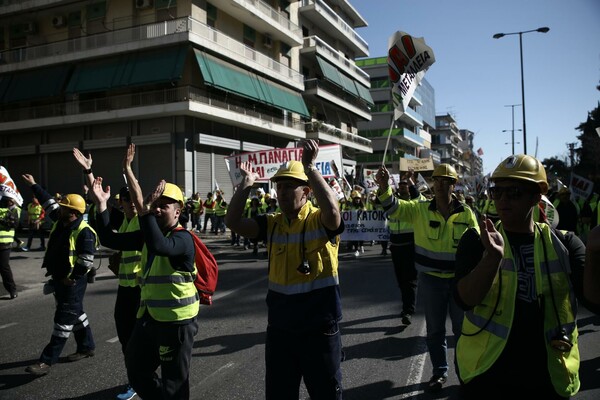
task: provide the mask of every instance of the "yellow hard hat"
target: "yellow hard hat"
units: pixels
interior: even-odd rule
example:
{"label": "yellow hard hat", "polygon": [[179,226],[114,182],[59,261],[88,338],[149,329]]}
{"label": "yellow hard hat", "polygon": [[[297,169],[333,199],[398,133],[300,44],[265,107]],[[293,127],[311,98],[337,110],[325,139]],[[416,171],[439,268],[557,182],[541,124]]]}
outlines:
{"label": "yellow hard hat", "polygon": [[531,156],[523,154],[519,154],[510,156],[500,163],[494,171],[491,177],[492,182],[499,179],[514,179],[527,181],[535,183],[539,186],[542,194],[546,194],[548,191],[548,186],[546,173],[544,167],[539,160]]}
{"label": "yellow hard hat", "polygon": [[450,164],[444,163],[439,165],[435,168],[433,172],[432,177],[442,177],[451,178],[455,180],[458,180],[458,175],[454,167],[453,168]]}
{"label": "yellow hard hat", "polygon": [[361,198],[361,194],[357,190],[353,190],[350,197],[353,198]]}
{"label": "yellow hard hat", "polygon": [[272,182],[276,182],[283,179],[294,179],[299,180],[308,184],[308,178],[304,171],[304,167],[301,162],[292,160],[285,163],[281,165],[279,169],[271,179]]}
{"label": "yellow hard hat", "polygon": [[175,200],[180,203],[181,206],[183,206],[184,202],[183,198],[183,194],[180,188],[177,186],[171,183],[166,183],[165,186],[162,196]]}
{"label": "yellow hard hat", "polygon": [[86,204],[82,196],[75,194],[68,194],[61,197],[59,201],[59,205],[65,207],[75,210],[84,215],[86,208]]}

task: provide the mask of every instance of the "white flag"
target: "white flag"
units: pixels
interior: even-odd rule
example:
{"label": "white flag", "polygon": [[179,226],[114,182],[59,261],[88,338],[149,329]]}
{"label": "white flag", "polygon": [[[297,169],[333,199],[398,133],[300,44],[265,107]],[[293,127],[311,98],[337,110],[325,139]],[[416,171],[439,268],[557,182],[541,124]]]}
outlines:
{"label": "white flag", "polygon": [[429,190],[430,188],[427,182],[420,173],[419,175],[418,173],[417,178],[416,186],[419,191],[419,192],[423,192]]}
{"label": "white flag", "polygon": [[416,88],[424,76],[426,71],[435,61],[435,57],[431,48],[426,45],[423,38],[414,38],[405,32],[397,31],[390,38],[388,44],[388,59],[387,57],[389,77],[392,83],[392,99],[394,107],[394,120],[398,119],[406,110]]}

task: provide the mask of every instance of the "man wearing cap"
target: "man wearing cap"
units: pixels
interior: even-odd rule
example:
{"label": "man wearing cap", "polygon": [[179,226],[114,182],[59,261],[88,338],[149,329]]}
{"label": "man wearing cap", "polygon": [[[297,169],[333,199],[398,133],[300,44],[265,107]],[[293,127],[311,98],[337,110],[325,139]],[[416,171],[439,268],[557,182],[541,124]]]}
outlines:
{"label": "man wearing cap", "polygon": [[470,228],[463,236],[458,247],[456,258],[455,300],[465,311],[462,332],[456,347],[456,357],[462,389],[461,399],[502,399],[515,398],[526,387],[533,397],[541,399],[565,399],[575,395],[580,388],[579,371],[580,354],[578,344],[577,301],[598,314],[600,303],[594,308],[589,293],[600,291],[599,280],[587,279],[595,283],[595,287],[584,294],[584,274],[591,273],[584,267],[586,247],[574,233],[552,229],[547,223],[533,222],[533,210],[548,190],[547,178],[543,165],[533,156],[520,154],[511,156],[500,163],[491,175],[490,197],[495,201],[500,221],[496,225],[488,218],[480,222],[480,233]]}
{"label": "man wearing cap", "polygon": [[[342,358],[341,339],[338,323],[342,316],[338,274],[338,255],[340,236],[344,228],[335,194],[314,165],[318,152],[318,143],[314,140],[305,140],[303,144],[302,161],[290,161],[283,164],[270,180],[275,183],[278,201],[282,212],[260,215],[254,218],[244,218],[242,214],[246,200],[258,176],[252,172],[252,166],[248,161],[241,164],[242,181],[231,200],[225,222],[230,229],[245,237],[266,240],[269,259],[267,304],[268,308],[268,320],[265,355],[266,367],[266,400],[298,399],[300,381],[304,381],[310,396],[315,399],[342,399],[342,388],[340,363]],[[314,207],[308,199],[311,189],[319,204],[319,208]]]}
{"label": "man wearing cap", "polygon": [[[99,214],[98,231],[102,244],[108,247],[124,251],[135,250],[142,252],[140,280],[141,296],[136,322],[125,352],[125,360],[129,382],[134,391],[143,399],[188,399],[190,395],[189,374],[194,338],[198,330],[197,315],[199,308],[199,296],[193,282],[196,272],[193,241],[190,233],[184,229],[179,230],[179,216],[184,205],[183,195],[180,187],[162,180],[145,200],[142,195],[141,189],[131,167],[135,152],[135,144],[128,147],[123,163],[132,202],[138,212],[139,231],[116,233],[110,229],[107,201],[110,197],[110,187],[103,189],[101,176],[95,179],[92,189],[92,195]],[[156,370],[160,367],[161,379],[156,378]]]}
{"label": "man wearing cap", "polygon": [[87,316],[83,309],[83,301],[88,282],[87,275],[93,267],[95,249],[98,244],[96,233],[83,219],[86,208],[85,200],[78,194],[67,194],[62,196],[58,202],[36,182],[32,175],[24,173],[23,178],[30,186],[34,195],[44,207],[46,215],[55,221],[50,233],[42,267],[47,269],[46,276],[52,276],[48,284],[53,290],[56,306],[54,318],[54,327],[49,343],[44,349],[37,363],[26,368],[26,372],[38,376],[48,374],[51,366],[57,362],[69,336],[73,332],[77,345],[76,352],[67,357],[67,361],[75,361],[94,356],[95,344]]}
{"label": "man wearing cap", "polygon": [[463,233],[470,227],[477,228],[477,221],[473,211],[453,195],[458,176],[454,168],[448,164],[440,164],[432,171],[434,199],[427,201],[412,202],[395,198],[389,185],[389,173],[385,166],[380,167],[375,178],[379,186],[378,196],[389,218],[412,223],[414,232],[415,252],[415,267],[418,272],[418,290],[423,300],[426,323],[426,341],[433,369],[432,375],[426,387],[429,392],[439,392],[447,380],[449,365],[447,358],[446,323],[447,315],[450,315],[454,337],[459,339],[463,313],[452,297],[452,284],[455,272],[455,258],[456,248]]}

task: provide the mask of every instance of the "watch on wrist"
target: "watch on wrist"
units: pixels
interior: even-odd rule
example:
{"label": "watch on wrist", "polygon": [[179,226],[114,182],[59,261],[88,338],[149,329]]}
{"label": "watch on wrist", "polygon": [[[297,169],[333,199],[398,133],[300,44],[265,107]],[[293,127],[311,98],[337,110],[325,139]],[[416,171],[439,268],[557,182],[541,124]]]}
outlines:
{"label": "watch on wrist", "polygon": [[304,165],[304,170],[305,174],[308,174],[308,172],[317,171],[317,169],[312,163],[305,166]]}
{"label": "watch on wrist", "polygon": [[92,169],[91,167],[87,169],[84,169],[83,171],[84,175],[88,175],[92,173]]}

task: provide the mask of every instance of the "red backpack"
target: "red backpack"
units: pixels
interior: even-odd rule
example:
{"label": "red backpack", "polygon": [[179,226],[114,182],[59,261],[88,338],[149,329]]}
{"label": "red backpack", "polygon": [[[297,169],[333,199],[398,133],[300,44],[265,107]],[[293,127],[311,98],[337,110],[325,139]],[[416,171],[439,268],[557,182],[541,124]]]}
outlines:
{"label": "red backpack", "polygon": [[195,261],[197,272],[197,274],[194,280],[194,284],[198,291],[201,304],[210,305],[212,304],[212,296],[216,289],[218,277],[218,266],[216,260],[213,255],[201,240],[201,239],[192,232],[182,227],[178,227],[174,230],[185,230],[189,232],[193,238],[195,250]]}

